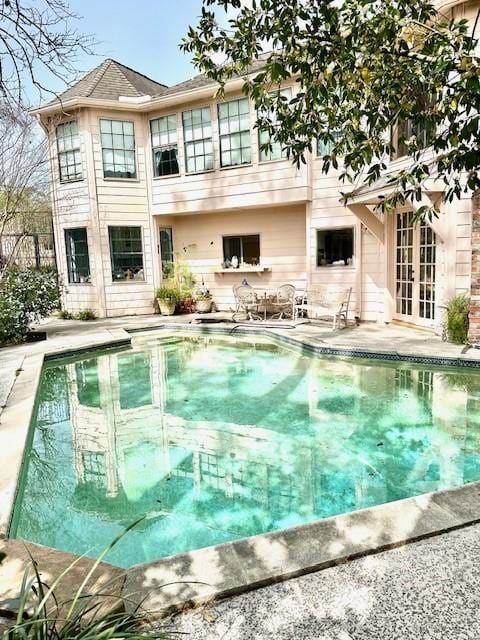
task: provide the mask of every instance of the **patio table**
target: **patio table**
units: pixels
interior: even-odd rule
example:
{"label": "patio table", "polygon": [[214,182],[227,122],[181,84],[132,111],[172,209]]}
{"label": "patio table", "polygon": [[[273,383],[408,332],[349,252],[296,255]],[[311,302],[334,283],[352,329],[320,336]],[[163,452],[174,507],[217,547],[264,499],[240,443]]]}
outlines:
{"label": "patio table", "polygon": [[257,298],[261,306],[263,306],[264,316],[264,322],[267,318],[267,310],[268,302],[273,300],[276,296],[276,291],[271,289],[267,288],[254,287],[254,291]]}

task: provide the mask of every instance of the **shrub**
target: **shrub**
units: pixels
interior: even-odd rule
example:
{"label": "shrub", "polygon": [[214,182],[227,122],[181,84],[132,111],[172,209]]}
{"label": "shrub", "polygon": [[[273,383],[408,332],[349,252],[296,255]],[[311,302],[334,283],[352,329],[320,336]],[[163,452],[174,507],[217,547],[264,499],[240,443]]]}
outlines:
{"label": "shrub", "polygon": [[72,313],[67,310],[61,309],[58,315],[58,316],[60,319],[69,320],[73,319],[74,317]]}
{"label": "shrub", "polygon": [[79,312],[75,315],[75,319],[77,320],[84,321],[91,321],[97,319],[96,313],[92,310],[90,309],[86,309]]}
{"label": "shrub", "polygon": [[458,344],[463,344],[467,342],[468,335],[469,321],[468,317],[469,313],[470,300],[467,294],[459,294],[449,301],[446,308],[447,320],[447,336],[449,341]]}
{"label": "shrub", "polygon": [[172,302],[178,303],[181,298],[181,294],[178,288],[175,284],[171,283],[172,284],[166,284],[158,288],[155,293],[157,299],[168,300]]}
{"label": "shrub", "polygon": [[48,315],[53,311],[59,308],[60,302],[60,290],[56,270],[50,267],[38,269],[30,267],[26,268],[10,267],[2,273],[0,285],[1,314],[0,325],[0,338],[1,344],[12,342],[20,342],[25,339],[30,323]]}
{"label": "shrub", "polygon": [[196,293],[195,298],[197,301],[205,301],[213,299],[211,293],[207,290],[203,291],[200,291]]}

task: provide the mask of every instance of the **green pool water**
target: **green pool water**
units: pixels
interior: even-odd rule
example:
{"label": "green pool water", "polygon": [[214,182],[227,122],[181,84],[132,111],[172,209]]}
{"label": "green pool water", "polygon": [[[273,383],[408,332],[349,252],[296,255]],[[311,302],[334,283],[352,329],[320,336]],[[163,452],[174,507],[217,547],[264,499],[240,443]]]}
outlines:
{"label": "green pool water", "polygon": [[272,344],[219,337],[179,337],[167,339],[153,336],[135,339],[132,349],[49,363],[44,370],[11,529],[12,536],[95,558],[122,529],[144,514],[146,518],[123,538],[106,560],[122,567],[302,523],[480,479],[480,372],[418,366],[406,363],[311,356]]}

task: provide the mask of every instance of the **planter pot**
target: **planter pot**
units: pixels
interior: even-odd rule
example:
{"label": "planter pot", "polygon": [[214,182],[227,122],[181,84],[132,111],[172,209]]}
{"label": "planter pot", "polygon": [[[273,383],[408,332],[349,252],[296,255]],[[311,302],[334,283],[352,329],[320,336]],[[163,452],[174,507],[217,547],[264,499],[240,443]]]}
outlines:
{"label": "planter pot", "polygon": [[197,312],[202,313],[209,313],[211,310],[213,301],[211,299],[209,300],[200,300],[196,302],[196,308]]}
{"label": "planter pot", "polygon": [[160,310],[160,314],[169,316],[174,314],[175,310],[176,304],[175,302],[167,299],[157,299],[158,305]]}

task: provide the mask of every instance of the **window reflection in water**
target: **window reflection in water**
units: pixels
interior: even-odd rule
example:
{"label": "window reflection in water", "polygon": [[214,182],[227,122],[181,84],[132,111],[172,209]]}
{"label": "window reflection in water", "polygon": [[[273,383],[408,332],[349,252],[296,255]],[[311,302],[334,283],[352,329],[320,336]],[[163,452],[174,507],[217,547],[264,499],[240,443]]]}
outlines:
{"label": "window reflection in water", "polygon": [[[109,560],[123,566],[266,531],[292,526],[327,516],[480,479],[480,377],[477,372],[425,369],[404,363],[312,358],[268,344],[251,345],[226,339],[197,338],[167,342],[138,343],[134,350],[46,368],[42,386],[34,443],[23,493],[15,513],[14,534],[69,551],[94,555],[103,549],[120,529],[142,515],[148,515],[138,530],[131,532]],[[51,411],[52,388],[57,399],[58,409]]]}

